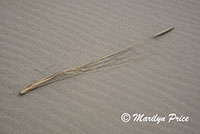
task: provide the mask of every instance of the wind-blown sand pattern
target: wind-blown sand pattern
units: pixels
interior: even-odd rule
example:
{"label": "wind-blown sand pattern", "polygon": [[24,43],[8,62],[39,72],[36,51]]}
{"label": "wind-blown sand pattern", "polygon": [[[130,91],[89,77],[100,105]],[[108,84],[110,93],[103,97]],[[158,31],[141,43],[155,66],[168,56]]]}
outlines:
{"label": "wind-blown sand pattern", "polygon": [[[110,1],[99,1],[95,0],[77,1],[65,1],[41,0],[40,2],[31,0],[29,1],[22,0],[16,1],[0,0],[0,111],[0,133],[17,133],[21,134],[26,133],[70,133],[74,134],[83,133],[111,133],[115,134],[128,133],[174,133],[178,134],[187,133],[199,134],[200,130],[200,107],[199,103],[200,87],[200,44],[199,46],[200,38],[200,2],[197,0],[183,0],[179,1],[167,0],[155,0],[149,1],[145,0],[135,1],[137,0],[127,1],[122,0]],[[79,76],[43,87],[41,89],[22,97],[16,96],[21,88],[36,80],[57,72],[92,61],[98,58],[129,46],[169,26],[174,26],[176,30],[157,39],[133,47],[139,56],[131,62],[122,66],[94,73]],[[166,116],[170,113],[174,113],[191,117],[188,123],[162,123],[158,125],[154,123],[138,123],[134,122],[124,123],[120,120],[120,115],[125,112],[132,113],[142,113],[149,115],[158,114],[162,116]]]}

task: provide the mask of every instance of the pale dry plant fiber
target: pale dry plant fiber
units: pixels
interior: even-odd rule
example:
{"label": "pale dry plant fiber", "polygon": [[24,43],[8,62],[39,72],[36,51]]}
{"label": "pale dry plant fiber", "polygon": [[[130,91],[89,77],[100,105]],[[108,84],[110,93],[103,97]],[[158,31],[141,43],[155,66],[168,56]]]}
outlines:
{"label": "pale dry plant fiber", "polygon": [[138,42],[133,45],[119,51],[115,52],[111,54],[96,60],[80,66],[58,73],[56,73],[40,80],[31,84],[24,89],[19,93],[19,95],[23,95],[34,89],[56,82],[62,80],[74,77],[78,75],[83,74],[90,72],[94,72],[109,68],[118,66],[119,65],[123,65],[121,64],[126,63],[131,60],[136,58],[140,57],[143,52],[139,52],[139,50],[137,50],[136,51],[135,46],[155,39],[173,30],[175,28],[171,27],[173,28],[168,28],[163,30],[163,31],[157,33],[152,36]]}

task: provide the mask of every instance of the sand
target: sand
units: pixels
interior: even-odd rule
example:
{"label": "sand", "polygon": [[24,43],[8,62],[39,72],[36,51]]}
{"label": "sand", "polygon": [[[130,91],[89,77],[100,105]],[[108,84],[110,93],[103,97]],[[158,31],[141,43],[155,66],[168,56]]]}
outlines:
{"label": "sand", "polygon": [[[84,1],[78,0],[70,1],[56,0],[27,1],[23,0],[14,1],[8,0],[0,0],[0,134],[33,134],[37,133],[52,134],[58,133],[63,134],[69,133],[74,134],[84,133],[89,134],[99,133],[112,134],[132,133],[143,134],[171,133],[182,134],[199,134],[200,130],[200,97],[200,44],[200,0],[151,0],[128,0],[105,1],[89,0]],[[141,40],[161,30],[173,26],[175,30],[155,40],[147,42],[135,47],[135,51],[138,57],[129,62],[118,67],[101,71],[78,76],[73,78],[58,82],[35,90],[22,97],[16,95],[23,89],[33,82],[51,74],[57,72],[86,63],[132,45]],[[127,123],[122,122],[120,118],[123,112],[132,115],[135,113],[142,113],[148,116],[158,115],[167,117],[171,113],[175,113],[179,116],[189,116],[189,122],[178,122],[174,121],[170,123],[166,121],[159,124],[152,122],[135,122],[131,120]]]}

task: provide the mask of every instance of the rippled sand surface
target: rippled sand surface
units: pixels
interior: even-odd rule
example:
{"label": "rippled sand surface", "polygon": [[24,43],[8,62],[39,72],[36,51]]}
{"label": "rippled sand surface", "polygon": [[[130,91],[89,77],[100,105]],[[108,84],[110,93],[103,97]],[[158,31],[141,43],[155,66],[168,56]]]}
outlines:
{"label": "rippled sand surface", "polygon": [[[51,0],[43,0],[39,1],[33,0],[20,0],[16,1],[8,0],[0,0],[0,134],[30,134],[37,133],[48,134],[63,133],[78,134],[82,133],[89,134],[99,133],[112,134],[130,134],[134,133],[141,134],[161,134],[175,133],[178,134],[200,134],[200,81],[200,0],[151,0],[118,0],[114,1],[100,0],[59,0],[55,1]],[[132,55],[133,59],[132,61],[117,67],[97,72],[82,75],[51,84],[33,91],[22,97],[17,95],[22,89],[31,83],[53,73],[62,71],[91,61],[127,47],[133,45],[134,50]],[[158,125],[152,122],[142,122],[142,123],[130,121],[127,123],[122,122],[120,118],[121,114],[126,112],[130,114],[139,113],[143,113],[147,116],[151,116],[156,114],[167,117],[169,113],[175,113],[178,115],[189,116],[189,122],[182,123],[178,122],[166,123],[168,122],[162,122]],[[148,41],[139,45],[135,45],[135,43],[163,29],[174,26],[175,30],[155,40]]]}

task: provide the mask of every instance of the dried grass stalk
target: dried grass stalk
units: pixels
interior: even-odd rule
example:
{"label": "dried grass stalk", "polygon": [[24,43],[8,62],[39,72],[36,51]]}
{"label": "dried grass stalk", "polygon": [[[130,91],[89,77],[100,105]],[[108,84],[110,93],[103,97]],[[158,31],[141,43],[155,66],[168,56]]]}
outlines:
{"label": "dried grass stalk", "polygon": [[[133,48],[134,50],[134,46],[131,46],[126,48],[101,58],[95,61],[90,62],[86,64],[73,68],[69,70],[66,70],[62,72],[53,74],[36,82],[31,84],[24,89],[19,93],[19,95],[23,95],[34,89],[59,81],[65,79],[71,78],[76,76],[82,74],[89,72],[93,72],[97,71],[111,67],[115,66],[120,65],[127,62],[131,60],[131,56],[133,52],[134,54]],[[160,32],[155,34],[152,36],[137,43],[135,44],[139,44],[149,39],[154,39],[167,33],[173,30],[174,29],[173,27],[164,30]]]}

